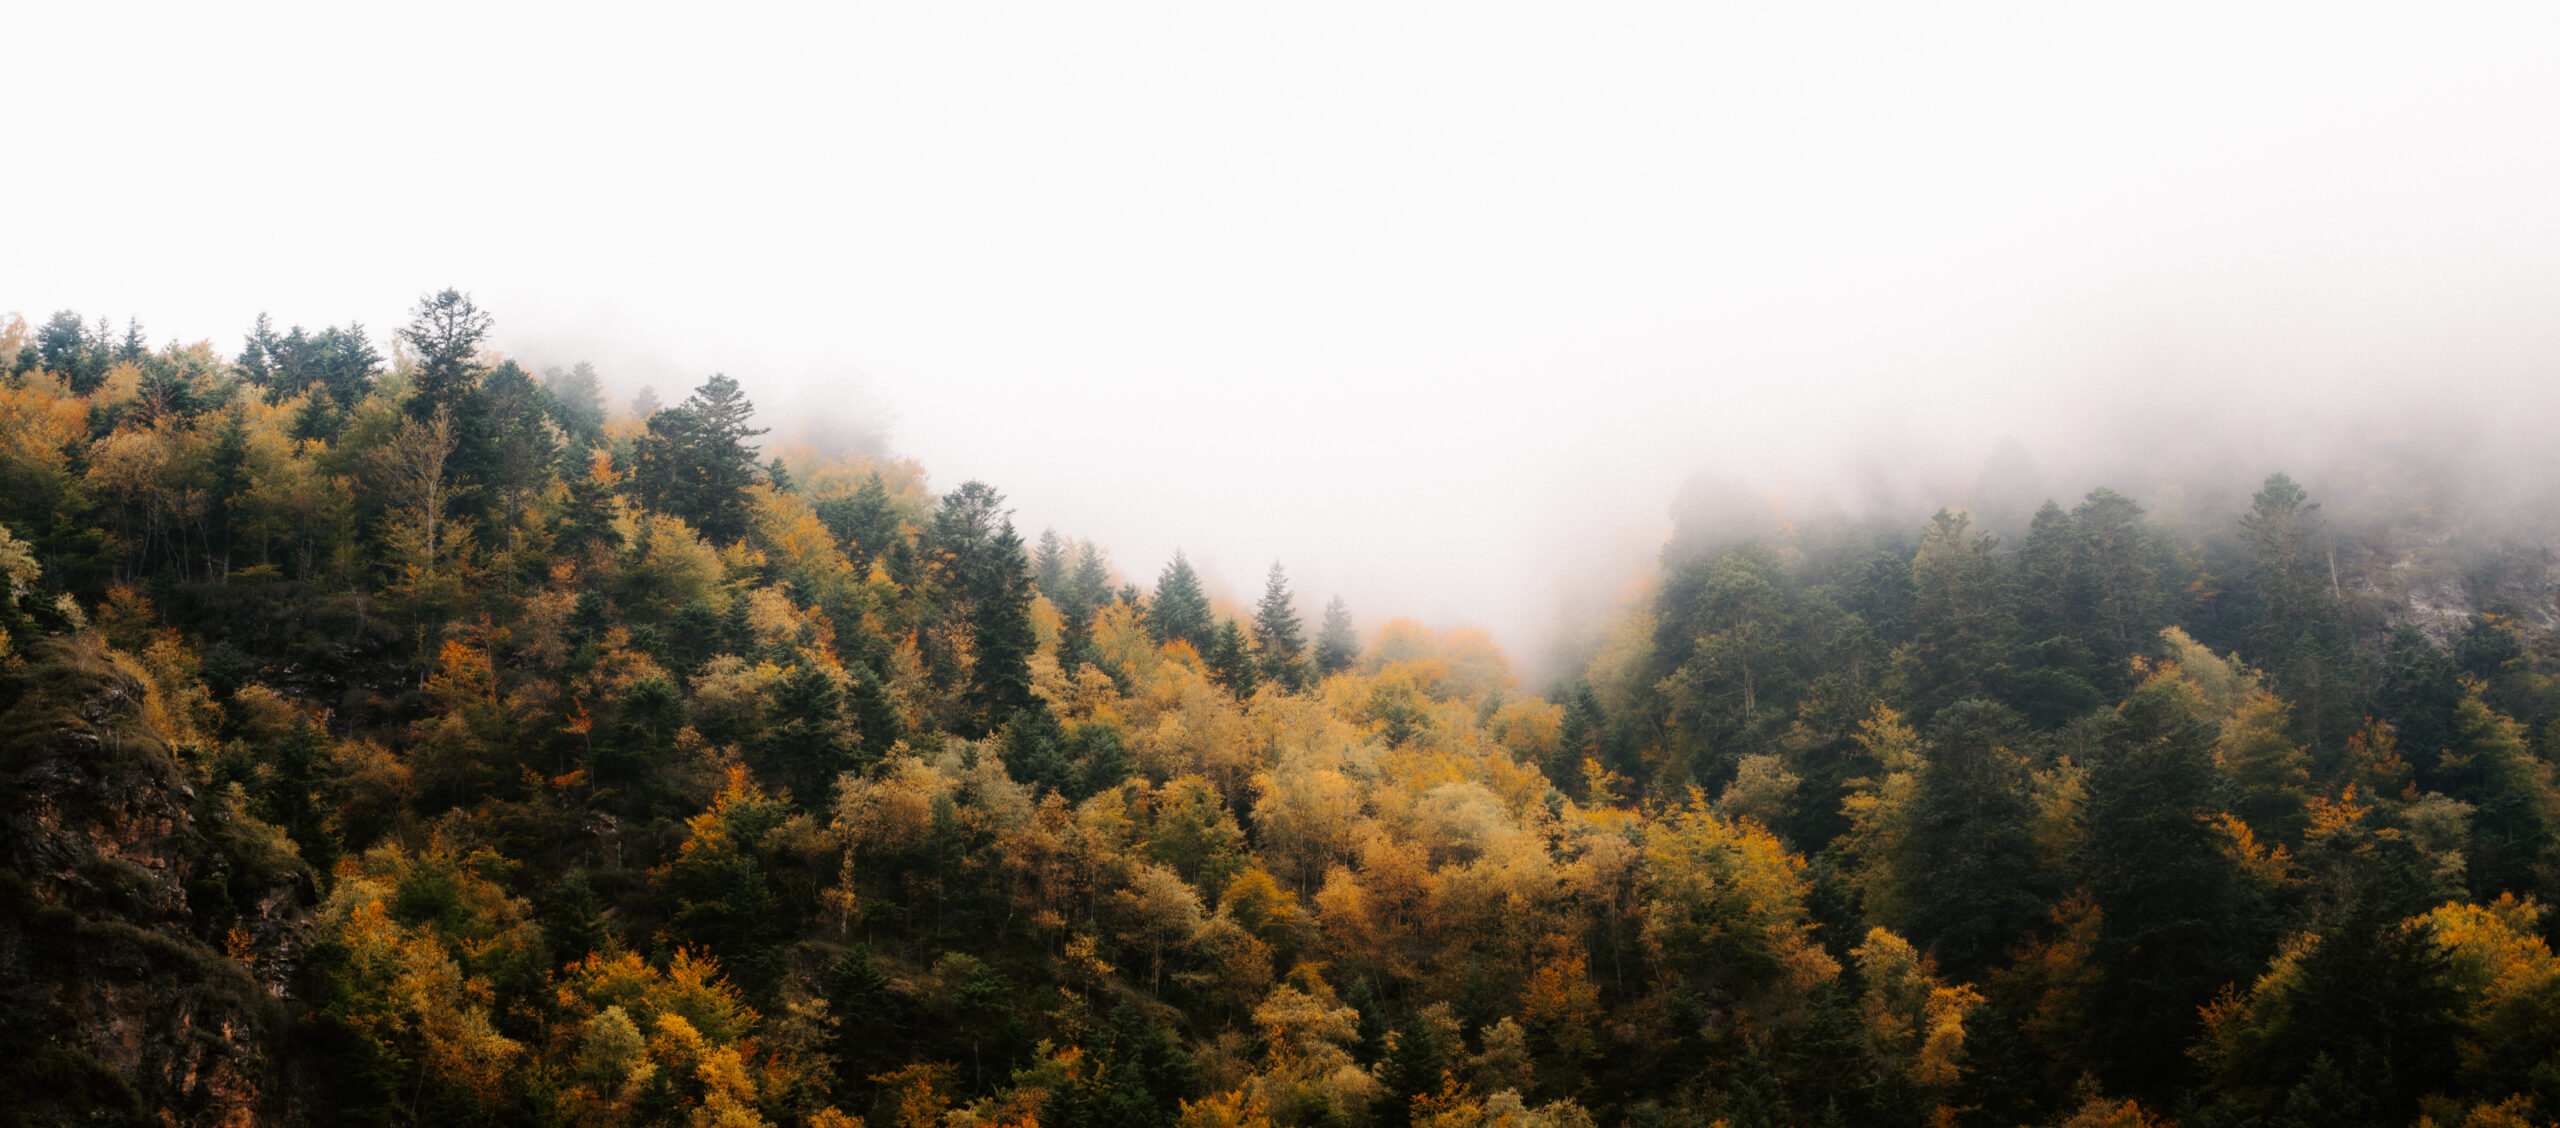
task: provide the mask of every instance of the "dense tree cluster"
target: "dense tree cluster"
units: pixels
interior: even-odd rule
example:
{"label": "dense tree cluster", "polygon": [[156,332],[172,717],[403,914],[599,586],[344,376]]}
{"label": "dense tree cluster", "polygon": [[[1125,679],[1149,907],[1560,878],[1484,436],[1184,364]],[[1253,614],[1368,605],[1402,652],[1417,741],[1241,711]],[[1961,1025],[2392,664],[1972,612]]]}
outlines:
{"label": "dense tree cluster", "polygon": [[[2305,487],[2280,474],[2211,526],[2168,528],[2105,488],[2000,529],[1953,507],[1923,521],[1721,521],[1677,533],[1651,590],[1547,698],[1525,693],[1487,636],[1390,620],[1363,635],[1334,598],[1313,633],[1278,563],[1251,604],[1226,602],[1180,552],[1142,593],[1095,543],[1046,531],[1027,546],[998,490],[974,480],[935,495],[914,464],[853,454],[768,457],[744,386],[713,375],[678,404],[615,416],[591,367],[536,374],[488,350],[491,317],[449,290],[423,299],[386,362],[359,326],[279,333],[262,317],[235,358],[64,315],[0,331],[0,699],[17,701],[73,662],[127,670],[148,695],[142,715],[196,785],[308,874],[310,920],[280,1059],[304,1064],[316,1122],[1265,1128],[1465,1126],[2526,1124],[2560,1116],[2559,846],[2560,640],[2547,553],[2472,558],[2467,611],[2430,617],[2389,596],[2401,528],[2331,525]],[[189,925],[216,949],[238,934],[216,884]]]}

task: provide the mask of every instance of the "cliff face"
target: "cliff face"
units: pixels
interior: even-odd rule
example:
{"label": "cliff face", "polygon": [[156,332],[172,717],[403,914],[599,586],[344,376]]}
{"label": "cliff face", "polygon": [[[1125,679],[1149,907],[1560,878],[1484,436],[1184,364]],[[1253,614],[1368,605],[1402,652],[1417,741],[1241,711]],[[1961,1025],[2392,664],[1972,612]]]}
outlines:
{"label": "cliff face", "polygon": [[[283,1068],[294,963],[308,942],[311,877],[300,861],[218,795],[203,795],[146,720],[146,683],[95,643],[54,644],[1,683],[0,750],[0,1124],[109,1123],[234,1126],[295,1121]],[[255,963],[226,957],[226,950],[258,954]]]}

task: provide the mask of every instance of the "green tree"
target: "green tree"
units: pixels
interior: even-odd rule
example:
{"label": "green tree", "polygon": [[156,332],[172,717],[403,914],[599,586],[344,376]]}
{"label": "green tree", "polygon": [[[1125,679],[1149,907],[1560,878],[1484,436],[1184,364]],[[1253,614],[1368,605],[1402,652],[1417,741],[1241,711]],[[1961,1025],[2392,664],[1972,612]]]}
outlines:
{"label": "green tree", "polygon": [[1257,656],[1260,677],[1286,691],[1295,692],[1305,687],[1304,641],[1301,623],[1288,589],[1285,571],[1276,560],[1268,573],[1265,590],[1256,607],[1252,633],[1253,648]]}
{"label": "green tree", "polygon": [[1939,510],[1911,561],[1914,637],[1908,650],[1897,655],[1896,665],[1911,690],[1915,711],[1922,716],[1963,697],[1990,697],[2007,673],[2011,614],[1997,539],[1971,529],[1971,515],[1960,511]]}
{"label": "green tree", "polygon": [[1213,641],[1214,626],[1208,602],[1196,574],[1181,551],[1177,550],[1175,556],[1160,575],[1147,617],[1152,634],[1160,642],[1185,641],[1205,651]]}
{"label": "green tree", "polygon": [[2087,775],[2086,828],[2073,865],[2103,914],[2096,962],[2108,970],[2098,991],[2096,1045],[2113,1089],[2157,1097],[2183,1079],[2200,1009],[2226,984],[2247,981],[2266,955],[2273,929],[2247,878],[2220,848],[2208,820],[2221,809],[2211,749],[2217,735],[2164,680],[2147,683],[2117,709]]}
{"label": "green tree", "polygon": [[1258,685],[1259,671],[1246,632],[1234,618],[1222,620],[1202,658],[1213,679],[1240,699],[1250,698]]}
{"label": "green tree", "polygon": [[2441,761],[2437,776],[2452,797],[2473,804],[2471,880],[2475,896],[2485,903],[2503,893],[2532,891],[2538,866],[2552,851],[2555,837],[2544,812],[2552,805],[2520,725],[2487,706],[2480,682],[2469,680],[2455,711],[2453,742]]}
{"label": "green tree", "polygon": [[840,543],[857,572],[867,574],[874,562],[898,536],[900,528],[898,512],[879,473],[874,471],[867,475],[854,493],[821,499],[813,505],[818,516]]}
{"label": "green tree", "polygon": [[545,370],[544,383],[550,394],[548,402],[554,418],[574,449],[586,449],[600,440],[607,413],[600,377],[589,362],[580,361],[564,372],[556,369]]}
{"label": "green tree", "polygon": [[1052,528],[1045,528],[1036,543],[1032,558],[1032,574],[1039,591],[1056,603],[1064,596],[1067,577],[1067,551],[1065,543]]}
{"label": "green tree", "polygon": [[650,416],[647,435],[636,444],[634,484],[644,506],[683,518],[717,544],[734,541],[746,533],[749,519],[748,489],[762,479],[755,447],[748,441],[767,432],[747,426],[755,410],[735,380],[715,373],[679,405]]}
{"label": "green tree", "polygon": [[483,370],[478,361],[479,352],[492,327],[494,319],[459,291],[451,288],[421,297],[410,322],[398,335],[416,352],[417,368],[409,410],[413,418],[424,420],[433,416],[438,405],[459,408],[460,400],[474,387]]}
{"label": "green tree", "polygon": [[2335,571],[2318,506],[2290,477],[2278,472],[2267,478],[2238,525],[2249,554],[2255,617],[2249,637],[2251,657],[2274,677],[2276,693],[2295,706],[2296,736],[2306,743],[2325,749],[2344,739],[2353,726],[2351,659],[2346,629],[2337,605]]}
{"label": "green tree", "polygon": [[53,314],[37,332],[34,343],[44,369],[62,378],[66,386],[73,394],[85,396],[93,393],[102,385],[111,362],[111,353],[105,338],[103,326],[93,333],[75,311],[65,310]]}
{"label": "green tree", "polygon": [[1329,600],[1315,643],[1314,660],[1317,677],[1326,677],[1348,669],[1359,659],[1360,643],[1351,617],[1340,595]]}
{"label": "green tree", "polygon": [[1992,702],[1970,698],[1951,705],[1937,714],[1894,867],[1907,895],[1909,937],[1955,975],[1973,979],[2006,956],[2013,944],[2043,918],[2049,901],[2033,826],[2036,812],[2028,796],[2028,762],[2019,750],[2026,733],[2016,714]]}
{"label": "green tree", "polygon": [[1032,709],[1032,650],[1038,650],[1039,638],[1032,630],[1032,564],[1025,557],[1013,522],[1003,522],[986,549],[986,556],[965,573],[970,607],[970,637],[979,651],[963,701],[972,734],[985,734],[1020,709]]}

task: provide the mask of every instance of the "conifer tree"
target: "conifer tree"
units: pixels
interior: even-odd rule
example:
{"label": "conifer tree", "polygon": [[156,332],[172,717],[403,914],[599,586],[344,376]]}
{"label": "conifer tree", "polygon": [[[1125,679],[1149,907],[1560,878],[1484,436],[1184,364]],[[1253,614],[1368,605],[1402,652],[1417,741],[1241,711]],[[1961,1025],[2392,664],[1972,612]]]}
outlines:
{"label": "conifer tree", "polygon": [[492,328],[493,318],[456,289],[448,289],[421,298],[408,325],[398,335],[416,351],[418,367],[409,408],[411,416],[423,421],[433,416],[436,406],[456,406],[481,375],[478,353]]}
{"label": "conifer tree", "polygon": [[1223,620],[1213,636],[1203,660],[1213,678],[1240,699],[1249,698],[1257,686],[1259,672],[1246,632],[1235,619]]}
{"label": "conifer tree", "polygon": [[1912,560],[1914,641],[1903,669],[1913,686],[1916,711],[1923,714],[1968,695],[1988,697],[2007,672],[2007,645],[2013,633],[1997,539],[1972,529],[1970,513],[1939,510]]}
{"label": "conifer tree", "polygon": [[1176,554],[1160,575],[1148,612],[1148,622],[1154,637],[1161,643],[1180,639],[1204,650],[1213,642],[1210,608],[1194,571],[1181,551]]}
{"label": "conifer tree", "polygon": [[1028,561],[1021,542],[1010,521],[1003,522],[985,549],[985,556],[965,576],[975,657],[963,702],[972,736],[983,736],[1006,719],[1034,705],[1028,662],[1038,643],[1030,619],[1032,589]]}
{"label": "conifer tree", "polygon": [[2283,473],[2272,474],[2253,498],[2251,510],[2239,519],[2239,531],[2249,550],[2256,616],[2249,638],[2251,659],[2274,677],[2276,693],[2295,707],[2296,738],[2320,748],[2345,737],[2353,723],[2349,666],[2352,660],[2336,598],[2334,564],[2329,558],[2320,509],[2303,488]]}
{"label": "conifer tree", "polygon": [[2455,711],[2453,741],[2442,758],[2437,774],[2453,797],[2473,804],[2472,839],[2477,855],[2469,868],[2475,897],[2486,903],[2501,894],[2530,891],[2537,868],[2545,868],[2556,841],[2545,812],[2553,805],[2520,726],[2487,706],[2479,681],[2467,679]]}
{"label": "conifer tree", "polygon": [[2096,1047],[2114,1086],[2140,1093],[2159,1093],[2181,1078],[2187,1067],[2184,1050],[2196,1037],[2198,1012],[2225,983],[2246,982],[2265,957],[2273,932],[2246,878],[2219,847],[2209,820],[2221,807],[2210,750],[2217,733],[2188,709],[2169,685],[2154,681],[2137,690],[2117,711],[2088,775],[2087,830],[2074,866],[2104,915],[2098,954],[2108,973],[2097,994],[2107,1020],[2096,1032]]}
{"label": "conifer tree", "polygon": [[600,439],[607,412],[600,379],[593,366],[585,361],[580,361],[566,371],[545,370],[544,382],[550,393],[549,406],[573,449],[584,449]]}
{"label": "conifer tree", "polygon": [[1357,661],[1360,650],[1359,640],[1350,615],[1341,597],[1337,594],[1329,602],[1315,642],[1314,661],[1318,677],[1324,677],[1347,670]]}
{"label": "conifer tree", "polygon": [[1992,702],[1972,699],[1950,705],[1935,717],[1925,765],[1920,772],[1896,867],[1912,917],[1908,923],[1911,941],[1931,952],[1946,970],[1971,979],[2006,955],[2013,943],[2042,918],[2047,904],[2031,823],[2034,812],[2028,797],[2026,762],[2018,748],[2026,732],[2015,714]]}
{"label": "conifer tree", "polygon": [[897,514],[880,474],[875,470],[867,475],[853,494],[833,496],[819,500],[813,506],[819,518],[837,539],[858,573],[868,573],[873,561],[882,555],[899,530]]}
{"label": "conifer tree", "polygon": [[1066,546],[1053,528],[1045,528],[1036,543],[1032,559],[1032,568],[1034,579],[1041,593],[1056,603],[1064,597],[1067,572]]}
{"label": "conifer tree", "polygon": [[747,425],[755,410],[734,379],[715,373],[680,405],[649,417],[648,434],[637,443],[634,483],[644,505],[685,519],[715,544],[733,541],[746,533],[748,515],[747,489],[762,478],[750,439],[767,432]]}
{"label": "conifer tree", "polygon": [[273,353],[278,340],[269,315],[263,311],[258,315],[252,330],[244,336],[243,347],[234,362],[234,369],[244,381],[263,390],[269,387],[273,378]]}
{"label": "conifer tree", "polygon": [[1275,560],[1268,574],[1265,591],[1257,605],[1253,627],[1253,640],[1262,679],[1293,693],[1303,688],[1305,679],[1303,633],[1281,564]]}

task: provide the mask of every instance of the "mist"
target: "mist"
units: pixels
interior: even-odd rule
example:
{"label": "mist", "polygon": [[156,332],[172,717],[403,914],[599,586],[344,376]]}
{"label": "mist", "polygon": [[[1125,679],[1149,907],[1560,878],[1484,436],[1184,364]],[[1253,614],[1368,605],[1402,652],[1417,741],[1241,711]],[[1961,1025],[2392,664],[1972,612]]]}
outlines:
{"label": "mist", "polygon": [[593,361],[623,402],[645,384],[670,403],[714,370],[740,378],[774,435],[917,458],[938,490],[980,478],[1005,491],[1023,528],[1094,539],[1141,586],[1180,548],[1223,598],[1246,602],[1277,558],[1310,614],[1339,592],[1366,628],[1398,616],[1489,627],[1533,679],[1578,626],[1642,580],[1687,498],[1749,496],[1779,512],[1923,520],[1942,504],[1996,508],[2113,485],[2181,528],[2231,519],[2266,472],[2287,470],[2338,511],[2412,503],[2375,489],[2385,465],[2435,484],[2448,512],[2500,511],[2549,536],[2560,403],[2560,80],[2546,63],[2560,13],[2518,6],[2404,18],[2324,9],[1626,11],[1608,15],[1329,5],[1235,14],[1179,6],[805,11],[612,21],[467,5],[430,23],[307,10],[26,13],[10,78],[19,127],[0,311],[140,317],[154,341],[209,339],[227,355],[262,308],[283,325],[362,321],[382,344],[423,290],[457,286],[498,316],[496,346],[536,367]]}

